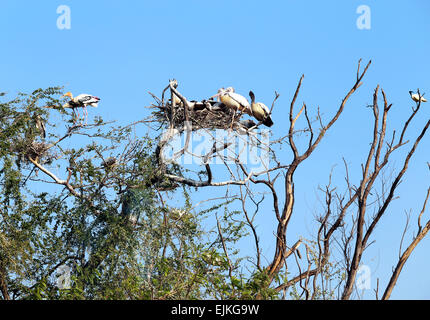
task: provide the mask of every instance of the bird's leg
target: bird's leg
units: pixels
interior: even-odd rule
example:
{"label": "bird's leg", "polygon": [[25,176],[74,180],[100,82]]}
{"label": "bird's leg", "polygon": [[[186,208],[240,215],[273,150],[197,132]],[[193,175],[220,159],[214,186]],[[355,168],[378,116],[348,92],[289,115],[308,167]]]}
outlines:
{"label": "bird's leg", "polygon": [[82,118],[79,114],[79,119],[81,127],[83,125],[84,115],[84,110],[82,110]]}
{"label": "bird's leg", "polygon": [[237,112],[235,109],[234,111],[231,124],[230,129],[231,131],[233,129],[233,125],[235,120],[236,112]]}
{"label": "bird's leg", "polygon": [[[234,115],[233,113],[232,121],[230,129],[234,128],[233,127],[234,122],[237,114],[237,110],[234,110]],[[242,116],[243,112],[244,111],[239,110],[239,113],[238,118],[240,118]]]}
{"label": "bird's leg", "polygon": [[83,110],[85,122],[85,127],[87,125],[87,121],[88,115],[87,107],[85,106],[84,105],[84,110]]}
{"label": "bird's leg", "polygon": [[80,121],[80,114],[78,109],[76,109],[77,117],[77,121]]}
{"label": "bird's leg", "polygon": [[77,116],[75,108],[72,108],[73,114],[73,124],[75,124],[77,119]]}

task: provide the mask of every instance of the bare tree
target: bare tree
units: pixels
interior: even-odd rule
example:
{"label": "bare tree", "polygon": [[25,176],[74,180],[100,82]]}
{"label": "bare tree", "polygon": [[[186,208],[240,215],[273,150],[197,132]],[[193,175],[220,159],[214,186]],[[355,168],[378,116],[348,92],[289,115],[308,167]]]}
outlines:
{"label": "bare tree", "polygon": [[[421,218],[425,211],[430,195],[430,188],[429,186],[424,202],[423,207],[418,217],[417,221],[418,225],[418,229],[417,233],[414,238],[409,245],[403,252],[400,257],[398,262],[393,272],[388,284],[382,297],[383,301],[389,299],[394,288],[396,284],[400,274],[406,262],[416,247],[419,243],[426,235],[430,229],[430,218],[423,227],[421,224]],[[429,168],[430,170],[430,163]]]}

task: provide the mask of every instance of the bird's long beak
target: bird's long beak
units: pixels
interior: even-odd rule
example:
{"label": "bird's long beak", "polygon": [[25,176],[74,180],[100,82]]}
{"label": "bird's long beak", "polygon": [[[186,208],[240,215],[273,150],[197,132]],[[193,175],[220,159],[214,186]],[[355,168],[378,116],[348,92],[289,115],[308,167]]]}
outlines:
{"label": "bird's long beak", "polygon": [[221,94],[222,93],[218,93],[210,97],[211,98],[219,97]]}

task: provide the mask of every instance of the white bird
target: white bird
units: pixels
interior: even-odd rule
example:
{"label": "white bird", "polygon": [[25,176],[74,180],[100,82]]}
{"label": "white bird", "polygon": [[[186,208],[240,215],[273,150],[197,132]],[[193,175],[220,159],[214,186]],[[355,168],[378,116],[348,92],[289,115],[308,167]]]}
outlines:
{"label": "white bird", "polygon": [[[64,105],[63,104],[63,108],[72,108],[74,112],[79,108],[83,108],[83,111],[85,120],[87,119],[88,115],[87,106],[91,106],[92,107],[97,108],[100,100],[101,99],[97,97],[89,94],[80,94],[74,98],[71,92],[67,92],[67,93],[62,96],[64,97],[68,96],[71,100]],[[78,113],[78,118],[79,116],[79,111]]]}
{"label": "white bird", "polygon": [[262,122],[265,126],[270,127],[274,124],[270,116],[270,111],[268,107],[264,104],[260,102],[255,103],[255,97],[254,93],[250,90],[249,94],[251,98],[251,106],[252,114],[257,120],[262,121]]}
{"label": "white bird", "polygon": [[226,89],[222,88],[218,90],[217,94],[211,97],[211,98],[218,97],[223,104],[232,109],[236,112],[238,111],[246,113],[250,115],[252,114],[251,107],[247,99],[243,96],[235,92],[235,91],[233,87],[229,87]]}
{"label": "white bird", "polygon": [[427,100],[423,97],[419,95],[418,94],[413,92],[414,91],[409,91],[409,93],[413,101],[418,102],[420,99],[422,103],[423,102],[427,102]]}

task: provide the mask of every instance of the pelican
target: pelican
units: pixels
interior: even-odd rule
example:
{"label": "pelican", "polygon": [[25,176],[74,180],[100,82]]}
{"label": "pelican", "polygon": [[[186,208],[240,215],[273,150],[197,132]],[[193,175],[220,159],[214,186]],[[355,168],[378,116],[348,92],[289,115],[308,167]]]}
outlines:
{"label": "pelican", "polygon": [[420,102],[427,102],[427,101],[422,95],[421,98],[420,97],[418,94],[413,92],[414,91],[409,91],[409,93],[413,101],[418,102],[419,102],[420,99],[422,101]]}
{"label": "pelican", "polygon": [[250,90],[249,95],[251,98],[251,106],[252,114],[257,120],[262,121],[262,122],[265,126],[270,127],[274,124],[270,116],[270,112],[267,106],[264,104],[260,102],[255,103],[255,97],[254,93]]}
{"label": "pelican", "polygon": [[235,92],[234,88],[233,87],[229,87],[226,89],[222,88],[218,90],[217,94],[211,97],[211,98],[218,97],[223,104],[232,109],[236,112],[237,111],[243,112],[248,114],[250,115],[252,114],[251,107],[247,99],[243,96]]}

